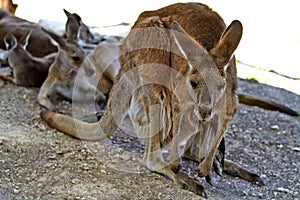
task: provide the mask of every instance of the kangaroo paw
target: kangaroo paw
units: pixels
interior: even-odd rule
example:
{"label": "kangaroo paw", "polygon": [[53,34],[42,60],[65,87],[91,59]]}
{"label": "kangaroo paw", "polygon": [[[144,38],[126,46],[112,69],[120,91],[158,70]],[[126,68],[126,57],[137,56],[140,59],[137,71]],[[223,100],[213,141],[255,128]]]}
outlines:
{"label": "kangaroo paw", "polygon": [[213,186],[212,181],[213,183],[212,178],[210,173],[209,175],[205,176],[205,179],[207,182],[208,183],[212,186]]}

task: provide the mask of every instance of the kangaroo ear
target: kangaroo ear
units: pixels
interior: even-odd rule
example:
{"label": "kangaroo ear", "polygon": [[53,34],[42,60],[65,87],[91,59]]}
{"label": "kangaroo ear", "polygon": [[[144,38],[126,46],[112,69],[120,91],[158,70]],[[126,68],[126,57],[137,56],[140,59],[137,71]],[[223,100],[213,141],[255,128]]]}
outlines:
{"label": "kangaroo ear", "polygon": [[67,17],[68,17],[72,14],[70,12],[65,9],[63,9],[63,10]]}
{"label": "kangaroo ear", "polygon": [[71,14],[68,18],[66,25],[66,33],[67,41],[70,42],[77,42],[78,36],[79,31],[80,21],[78,21],[78,17],[77,17],[78,15]]}
{"label": "kangaroo ear", "polygon": [[75,13],[71,14],[70,12],[65,9],[63,9],[63,10],[67,17],[68,18],[72,16],[75,17],[79,24],[81,24],[81,20],[82,21],[80,16],[79,15]]}
{"label": "kangaroo ear", "polygon": [[219,69],[223,69],[224,67],[228,62],[232,56],[238,45],[241,39],[243,30],[242,23],[237,20],[236,20],[231,23],[223,33],[219,41],[214,48],[210,50],[210,54],[215,62]]}
{"label": "kangaroo ear", "polygon": [[196,64],[197,63],[192,63],[194,60],[195,55],[196,57],[200,48],[201,51],[201,46],[192,38],[189,36],[181,26],[180,24],[175,21],[173,22],[172,23],[172,32],[174,40],[175,45],[174,46],[178,48],[175,48],[171,51],[182,56],[192,64]]}
{"label": "kangaroo ear", "polygon": [[174,21],[173,23],[172,21],[172,28],[173,30],[181,33],[186,34],[185,30],[184,30],[178,22]]}
{"label": "kangaroo ear", "polygon": [[[187,62],[189,59],[187,55],[187,47],[192,46],[191,44],[192,42],[187,34],[180,24],[175,21],[173,23],[172,21],[172,26],[171,35],[174,37],[171,37],[172,44],[171,47],[172,57],[171,61],[177,63],[177,65],[182,67],[177,69],[179,73],[185,76],[187,75],[190,70],[191,72],[192,66],[189,61]],[[188,63],[188,65],[184,64],[182,63]]]}
{"label": "kangaroo ear", "polygon": [[26,48],[28,44],[31,33],[31,30],[28,30],[30,31],[26,31],[28,32],[22,36],[19,41],[19,44],[21,44],[23,48],[23,49],[27,49]]}
{"label": "kangaroo ear", "polygon": [[4,37],[4,42],[7,50],[14,49],[17,45],[17,41],[14,35],[10,33],[8,34]]}
{"label": "kangaroo ear", "polygon": [[[172,32],[174,37],[174,41],[176,45],[177,46],[179,51],[184,58],[188,60],[187,53],[191,51],[188,50],[191,48],[196,48],[196,42],[189,36],[178,22],[174,21],[173,23],[172,21]],[[177,53],[176,51],[175,53]]]}
{"label": "kangaroo ear", "polygon": [[63,37],[56,34],[51,31],[48,30],[42,27],[42,30],[48,34],[53,40],[59,44],[59,46],[63,47],[66,46],[66,42]]}
{"label": "kangaroo ear", "polygon": [[175,42],[175,43],[178,48],[172,49],[173,53],[177,54],[178,50],[182,56],[188,61],[190,69],[195,68],[199,71],[203,71],[205,69],[204,68],[216,66],[214,62],[208,52],[196,41],[190,36],[184,30],[177,22],[173,22],[172,24],[173,34]]}

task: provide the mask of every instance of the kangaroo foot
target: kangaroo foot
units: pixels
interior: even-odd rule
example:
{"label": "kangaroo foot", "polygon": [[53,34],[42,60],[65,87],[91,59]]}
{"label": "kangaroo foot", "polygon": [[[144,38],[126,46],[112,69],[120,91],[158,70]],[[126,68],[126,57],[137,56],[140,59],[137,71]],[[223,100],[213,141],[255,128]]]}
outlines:
{"label": "kangaroo foot", "polygon": [[178,171],[176,174],[173,170],[174,165],[168,164],[170,165],[166,165],[163,167],[158,168],[157,165],[156,166],[157,168],[149,168],[150,165],[146,166],[149,167],[147,168],[154,172],[164,176],[171,179],[172,180],[181,188],[187,190],[188,190],[198,195],[202,196],[206,198],[207,196],[202,185],[198,183],[196,179],[192,178],[185,173],[181,171]]}
{"label": "kangaroo foot", "polygon": [[176,174],[177,176],[177,178],[175,182],[182,188],[190,191],[205,198],[207,198],[207,195],[204,190],[204,187],[200,184],[194,179],[190,177],[185,173],[181,171],[180,171]]}

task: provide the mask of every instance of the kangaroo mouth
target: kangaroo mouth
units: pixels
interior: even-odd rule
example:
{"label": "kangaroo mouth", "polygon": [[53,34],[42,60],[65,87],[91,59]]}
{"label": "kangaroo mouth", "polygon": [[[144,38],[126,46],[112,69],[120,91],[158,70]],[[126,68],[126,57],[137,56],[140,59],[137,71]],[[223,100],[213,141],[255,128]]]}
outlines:
{"label": "kangaroo mouth", "polygon": [[200,119],[199,121],[204,124],[206,124],[210,122],[210,119]]}
{"label": "kangaroo mouth", "polygon": [[204,124],[209,123],[214,117],[214,116],[212,113],[211,115],[204,117],[200,115],[199,116],[199,121]]}

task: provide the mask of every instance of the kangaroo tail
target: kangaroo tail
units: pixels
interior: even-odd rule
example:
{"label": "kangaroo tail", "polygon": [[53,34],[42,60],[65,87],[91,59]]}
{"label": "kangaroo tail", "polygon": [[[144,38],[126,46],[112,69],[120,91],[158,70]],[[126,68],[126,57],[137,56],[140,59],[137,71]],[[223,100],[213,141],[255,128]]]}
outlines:
{"label": "kangaroo tail", "polygon": [[300,116],[300,112],[295,111],[288,107],[277,103],[273,101],[267,100],[262,99],[247,95],[241,94],[239,92],[238,96],[239,102],[240,103],[252,106],[256,106],[264,109],[274,111],[278,111],[287,114],[291,116],[295,116],[299,117]]}
{"label": "kangaroo tail", "polygon": [[99,122],[91,123],[83,122],[79,120],[66,115],[60,114],[46,110],[42,110],[40,114],[41,118],[51,127],[56,129],[70,136],[78,139],[92,141],[96,141],[101,140],[108,137],[112,135],[115,130],[117,129],[117,125],[114,120],[111,114],[107,112],[103,115]]}
{"label": "kangaroo tail", "polygon": [[236,163],[230,160],[226,159],[225,158],[224,165],[224,172],[232,176],[239,177],[246,180],[250,182],[256,183],[261,186],[264,186],[265,184],[261,177],[258,175],[249,171],[246,169],[242,167]]}

